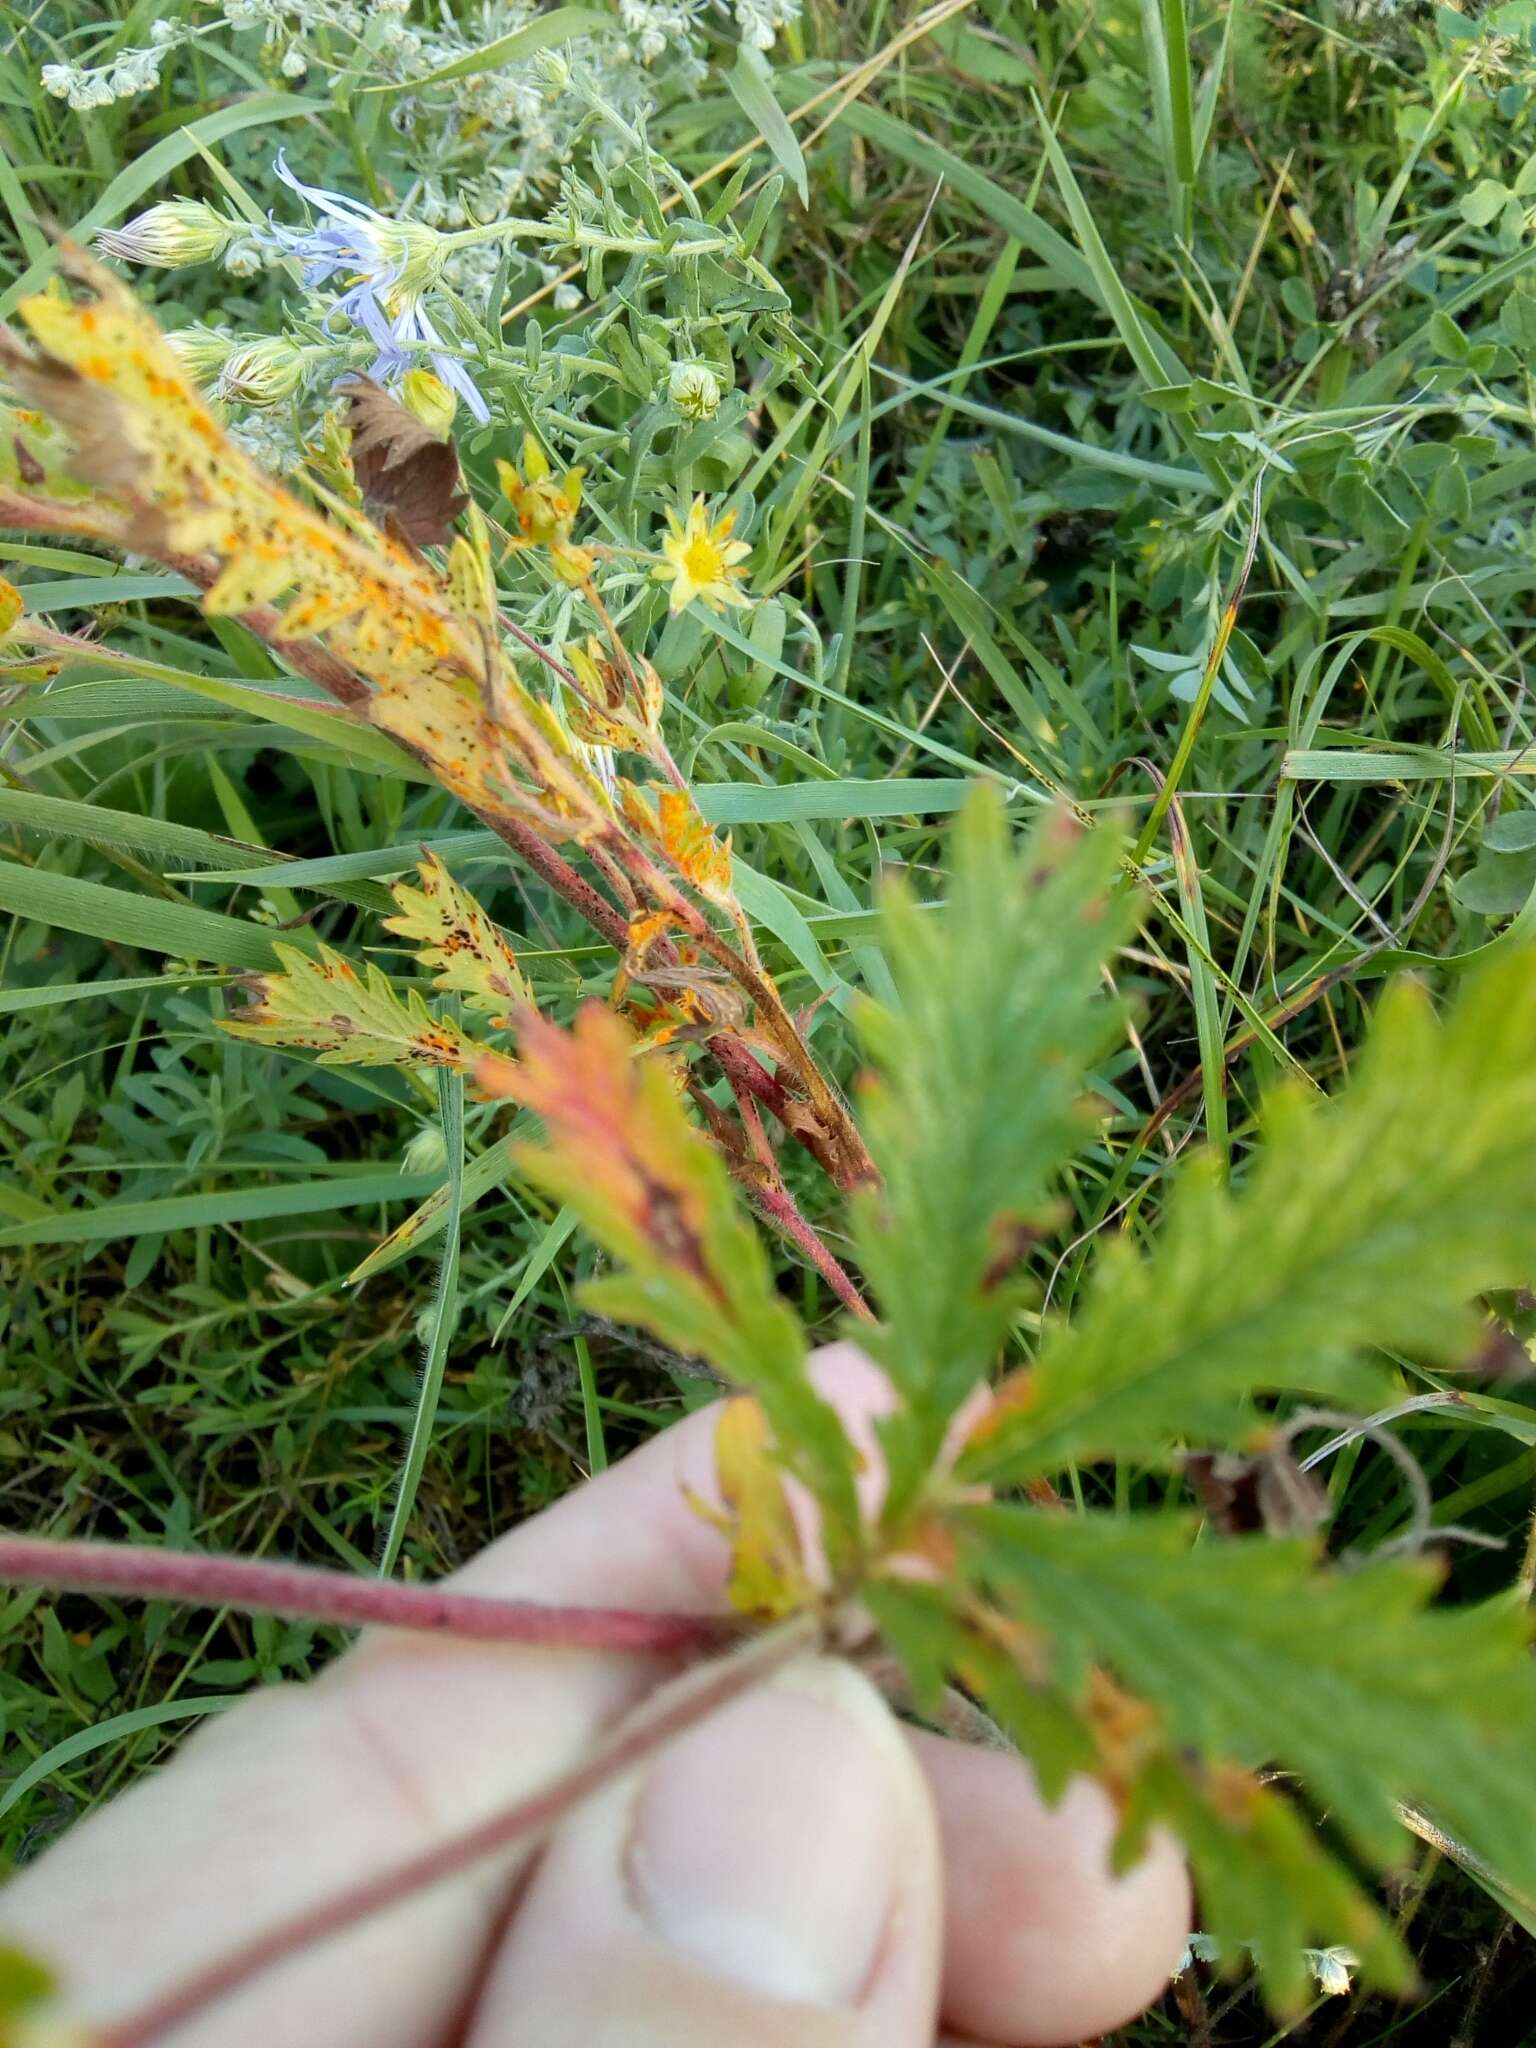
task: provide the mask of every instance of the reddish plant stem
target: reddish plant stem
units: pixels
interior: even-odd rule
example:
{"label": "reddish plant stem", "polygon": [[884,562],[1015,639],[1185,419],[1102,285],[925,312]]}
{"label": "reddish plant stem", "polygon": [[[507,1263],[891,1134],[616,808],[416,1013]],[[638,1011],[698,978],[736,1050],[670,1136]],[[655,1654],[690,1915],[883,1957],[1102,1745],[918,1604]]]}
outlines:
{"label": "reddish plant stem", "polygon": [[527,862],[555,894],[576,910],[593,929],[622,953],[627,949],[629,925],[625,915],[588,881],[559,852],[525,824],[506,813],[476,810],[475,814]]}
{"label": "reddish plant stem", "polygon": [[[469,807],[473,813],[527,863],[549,888],[622,954],[628,945],[628,922],[624,914],[533,829],[505,812]],[[731,1079],[772,1112],[840,1186],[847,1188],[863,1175],[850,1172],[841,1147],[795,1118],[788,1089],[747,1047],[722,1034],[707,1044]],[[242,615],[242,620],[296,671],[316,683],[348,710],[359,710],[369,697],[367,686],[318,642],[277,641],[273,635],[277,614],[267,607]],[[71,507],[17,492],[0,490],[0,528],[81,534],[127,550],[134,543],[125,526],[112,527],[99,508]],[[217,566],[201,558],[166,554],[160,559],[205,591],[215,579]],[[526,633],[506,622],[517,640],[545,658],[557,674],[569,674]],[[438,768],[430,754],[395,737],[398,744],[439,780]]]}
{"label": "reddish plant stem", "polygon": [[498,608],[497,616],[500,623],[510,636],[548,668],[558,678],[573,689],[579,690],[579,685],[573,672],[533,636],[510,619],[505,610]]}
{"label": "reddish plant stem", "polygon": [[878,1177],[855,1123],[803,1041],[772,980],[735,951],[699,909],[656,864],[647,851],[616,830],[608,834],[610,850],[646,897],[679,922],[698,946],[738,985],[755,1006],[761,1031],[773,1043],[776,1058],[793,1074],[804,1101],[797,1117],[787,1090],[784,1097],[791,1114],[776,1111],[788,1130],[802,1142],[844,1193]]}
{"label": "reddish plant stem", "polygon": [[531,1845],[579,1802],[769,1676],[774,1670],[814,1644],[821,1626],[816,1616],[803,1614],[750,1639],[722,1659],[687,1672],[659,1689],[601,1739],[586,1758],[528,1797],[421,1854],[256,1936],[181,1982],[126,2019],[97,2032],[94,2048],[153,2048],[163,2036],[272,1967],[492,1855],[518,1844]]}
{"label": "reddish plant stem", "polygon": [[713,1616],[547,1605],[381,1580],[309,1567],[109,1543],[0,1535],[0,1583],[168,1600],[300,1618],[343,1627],[377,1625],[487,1642],[656,1654],[695,1652],[717,1647],[732,1633],[730,1625]]}
{"label": "reddish plant stem", "polygon": [[743,1160],[737,1176],[758,1212],[803,1252],[845,1306],[864,1321],[877,1320],[854,1282],[799,1209],[782,1178],[755,1103],[744,1091],[734,1090],[738,1110],[757,1164],[756,1172]]}
{"label": "reddish plant stem", "polygon": [[[295,641],[278,637],[276,630],[279,615],[273,607],[260,607],[238,614],[239,621],[276,652],[288,665],[318,684],[347,709],[356,710],[367,703],[370,693],[366,684],[354,671],[315,640]],[[161,558],[165,564],[204,591],[211,587],[219,572],[219,565],[205,558],[166,553]]]}
{"label": "reddish plant stem", "polygon": [[861,1320],[872,1323],[877,1319],[855,1284],[800,1211],[783,1183],[768,1184],[755,1180],[746,1187],[750,1198],[764,1217],[804,1254],[844,1305]]}

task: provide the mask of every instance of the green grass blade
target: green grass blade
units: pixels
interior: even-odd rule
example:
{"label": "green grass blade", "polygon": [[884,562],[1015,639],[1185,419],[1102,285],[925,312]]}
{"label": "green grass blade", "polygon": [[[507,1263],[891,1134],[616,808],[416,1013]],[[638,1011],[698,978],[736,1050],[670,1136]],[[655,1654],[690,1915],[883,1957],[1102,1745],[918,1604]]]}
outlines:
{"label": "green grass blade", "polygon": [[[97,229],[117,221],[203,145],[209,146],[252,127],[271,128],[281,123],[326,112],[326,101],[279,93],[243,97],[173,132],[128,162],[91,207],[69,228],[72,239],[87,244]],[[51,251],[36,260],[0,295],[0,319],[9,317],[23,298],[40,288],[54,265]]]}
{"label": "green grass blade", "polygon": [[212,1694],[190,1699],[163,1701],[103,1719],[52,1746],[20,1771],[0,1795],[0,1818],[17,1805],[40,1784],[73,1762],[111,1744],[122,1742],[148,1729],[199,1716],[219,1713],[242,1702],[243,1694]]}
{"label": "green grass blade", "polygon": [[433,1176],[381,1172],[367,1165],[356,1173],[341,1168],[324,1178],[290,1184],[124,1202],[113,1200],[94,1207],[78,1207],[0,1229],[0,1247],[47,1244],[97,1244],[168,1231],[326,1213],[419,1198],[433,1189]]}
{"label": "green grass blade", "polygon": [[380,1576],[389,1577],[398,1562],[430,1447],[452,1335],[457,1321],[461,1226],[464,1202],[464,1082],[462,1074],[441,1070],[438,1077],[439,1106],[449,1166],[448,1205],[444,1220],[445,1240],[435,1291],[414,1421],[378,1568]]}
{"label": "green grass blade", "polygon": [[[91,881],[9,861],[0,861],[0,912],[179,959],[199,960],[242,971],[266,971],[277,965],[270,934],[257,925],[199,907],[153,899]],[[306,930],[284,934],[285,941],[310,952],[318,942]]]}

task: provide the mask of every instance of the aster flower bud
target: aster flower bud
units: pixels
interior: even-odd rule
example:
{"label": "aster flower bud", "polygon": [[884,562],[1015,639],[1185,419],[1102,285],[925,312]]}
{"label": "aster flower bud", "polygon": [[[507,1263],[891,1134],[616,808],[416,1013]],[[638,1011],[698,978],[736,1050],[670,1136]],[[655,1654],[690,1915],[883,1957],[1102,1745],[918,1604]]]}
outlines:
{"label": "aster flower bud", "polygon": [[259,406],[280,403],[296,390],[303,377],[303,351],[283,336],[264,336],[236,347],[227,355],[219,375],[217,389],[222,398]]}
{"label": "aster flower bud", "polygon": [[423,1124],[416,1132],[406,1146],[402,1156],[402,1167],[407,1174],[442,1172],[447,1164],[447,1145],[441,1128],[435,1124]]}
{"label": "aster flower bud", "polygon": [[101,253],[126,261],[155,267],[174,268],[207,262],[223,254],[240,230],[212,207],[196,201],[173,201],[156,204],[121,228],[99,231],[95,240]]}
{"label": "aster flower bud", "polygon": [[682,419],[698,422],[713,419],[718,412],[721,401],[720,386],[713,372],[703,363],[677,363],[671,368],[668,385],[668,398],[673,408]]}
{"label": "aster flower bud", "polygon": [[189,374],[200,383],[209,383],[218,375],[235,346],[233,337],[200,323],[167,332],[166,339]]}
{"label": "aster flower bud", "polygon": [[243,279],[257,276],[265,268],[265,259],[260,244],[249,236],[235,242],[227,251],[223,260],[223,266],[230,275]]}

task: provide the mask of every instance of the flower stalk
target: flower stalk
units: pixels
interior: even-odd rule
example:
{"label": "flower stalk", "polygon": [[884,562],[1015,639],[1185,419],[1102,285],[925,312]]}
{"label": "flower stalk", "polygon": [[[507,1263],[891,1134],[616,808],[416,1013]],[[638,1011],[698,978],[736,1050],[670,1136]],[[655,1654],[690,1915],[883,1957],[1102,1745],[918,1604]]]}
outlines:
{"label": "flower stalk", "polygon": [[0,1583],[237,1609],[345,1628],[379,1626],[475,1641],[672,1656],[717,1648],[731,1631],[715,1616],[555,1606],[368,1577],[310,1567],[103,1542],[0,1534]]}

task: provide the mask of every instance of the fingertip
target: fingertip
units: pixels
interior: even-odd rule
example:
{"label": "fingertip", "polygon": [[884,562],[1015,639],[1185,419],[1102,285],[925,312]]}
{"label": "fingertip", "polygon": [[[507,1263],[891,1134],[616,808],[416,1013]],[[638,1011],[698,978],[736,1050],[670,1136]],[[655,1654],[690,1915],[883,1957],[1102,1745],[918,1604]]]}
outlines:
{"label": "fingertip", "polygon": [[1142,1860],[1120,1876],[1111,1872],[1110,1855],[1119,1822],[1105,1789],[1085,1777],[1075,1780],[1055,1807],[1048,1806],[1023,1760],[963,1746],[918,1730],[912,1738],[934,1791],[946,1866],[944,2020],[957,2034],[1009,2048],[1057,2048],[1122,2026],[1158,1997],[1171,1975],[1191,1923],[1189,1877],[1176,1842],[1162,1830],[1154,1831]]}

